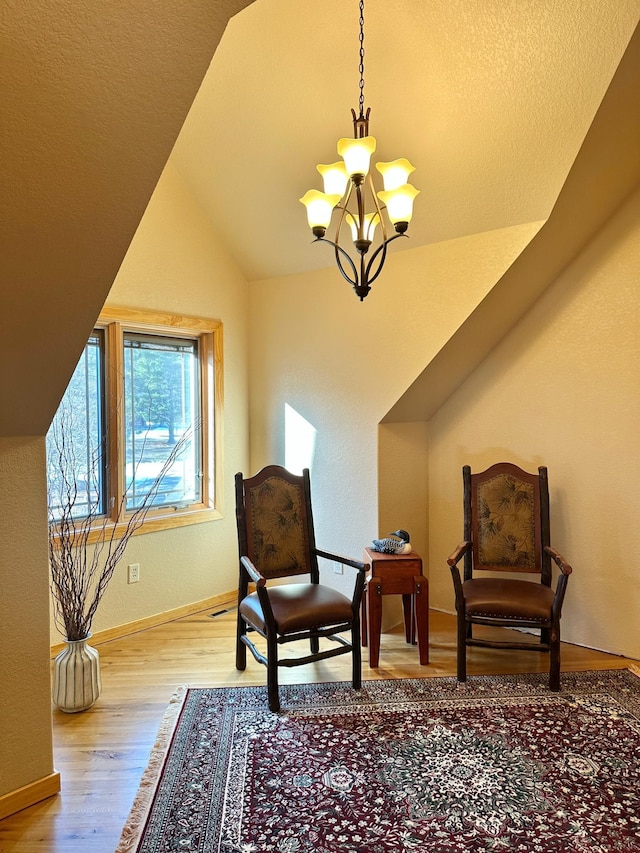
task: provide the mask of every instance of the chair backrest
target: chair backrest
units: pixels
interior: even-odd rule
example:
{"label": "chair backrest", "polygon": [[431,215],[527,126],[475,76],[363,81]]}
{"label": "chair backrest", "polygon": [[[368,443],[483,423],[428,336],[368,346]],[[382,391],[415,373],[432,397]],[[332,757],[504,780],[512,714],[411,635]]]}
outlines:
{"label": "chair backrest", "polygon": [[319,574],[315,546],[311,505],[309,472],[306,468],[301,476],[293,474],[281,466],[273,465],[266,467],[254,476],[246,479],[240,473],[236,475],[236,513],[240,554],[248,556],[257,568],[267,579],[304,574],[310,574],[312,582],[317,583]]}
{"label": "chair backrest", "polygon": [[464,493],[465,539],[473,542],[472,551],[465,563],[465,579],[471,578],[472,570],[539,573],[543,584],[551,585],[551,562],[543,547],[550,542],[549,506],[547,472],[546,467],[539,467],[537,475],[529,473],[510,463],[497,463],[483,472],[472,474],[469,465],[463,468]]}

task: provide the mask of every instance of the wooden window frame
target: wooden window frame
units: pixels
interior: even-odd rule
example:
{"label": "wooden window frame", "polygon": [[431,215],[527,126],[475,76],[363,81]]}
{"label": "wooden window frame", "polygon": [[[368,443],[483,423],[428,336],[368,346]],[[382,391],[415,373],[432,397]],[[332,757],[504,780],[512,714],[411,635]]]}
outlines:
{"label": "wooden window frame", "polygon": [[117,508],[124,492],[124,355],[123,336],[125,332],[139,332],[198,340],[198,354],[200,365],[201,422],[199,428],[202,456],[202,501],[182,507],[163,506],[150,509],[143,524],[134,535],[211,521],[223,517],[223,329],[221,321],[195,317],[162,313],[108,305],[102,311],[94,327],[103,329],[105,337],[105,403],[108,444],[107,491],[108,514],[117,530],[126,526],[126,517],[116,524]]}

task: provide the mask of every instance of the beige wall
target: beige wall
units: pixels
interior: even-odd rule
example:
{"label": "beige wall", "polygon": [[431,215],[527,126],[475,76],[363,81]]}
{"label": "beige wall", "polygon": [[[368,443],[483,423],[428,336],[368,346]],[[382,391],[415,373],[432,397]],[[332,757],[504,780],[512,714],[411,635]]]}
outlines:
{"label": "beige wall", "polygon": [[[640,415],[638,274],[639,200],[635,195],[428,423],[379,424],[392,404],[437,351],[454,325],[459,325],[507,265],[514,238],[523,238],[526,231],[513,229],[408,252],[392,260],[364,304],[360,304],[334,270],[252,285],[251,468],[284,460],[284,406],[287,402],[316,427],[317,439],[312,476],[318,542],[357,556],[373,537],[399,525],[409,528],[416,544],[428,551],[432,605],[452,610],[452,586],[445,559],[461,537],[461,466],[468,461],[474,468],[504,458],[532,467],[545,463],[550,469],[554,543],[575,565],[563,621],[564,639],[640,658],[637,624],[640,613],[640,593],[633,583],[640,571],[634,560],[640,539],[632,514],[639,498],[637,423]],[[428,494],[419,477],[428,477]]]}
{"label": "beige wall", "polygon": [[[378,422],[474,308],[538,230],[541,223],[533,223],[394,254],[392,246],[386,269],[362,304],[334,267],[312,274],[254,283],[251,288],[251,344],[250,377],[251,461],[254,472],[265,463],[284,463],[284,410],[287,403],[317,429],[316,451],[311,469],[318,544],[356,556],[380,533],[378,513]],[[385,504],[380,522],[403,526],[418,520],[403,511],[397,515]],[[395,484],[415,466],[415,460],[394,472],[393,462],[385,466]],[[389,429],[388,440],[415,447],[415,431],[396,438]],[[426,508],[421,530],[413,529],[418,541],[426,544]],[[318,244],[311,249],[331,255],[326,247]]]}
{"label": "beige wall", "polygon": [[[0,493],[11,498],[3,501],[0,542],[2,601],[0,672],[3,692],[0,703],[0,725],[3,745],[0,766],[0,797],[32,782],[36,786],[51,773],[47,536],[43,438],[92,325],[97,316],[227,22],[249,0],[192,0],[187,16],[182,0],[154,5],[152,16],[138,4],[108,4],[84,0],[82,4],[44,0],[36,4],[3,4],[3,38],[7,46],[2,65],[2,111],[12,131],[6,138],[0,168],[4,202],[0,275],[1,310],[0,417]],[[22,670],[15,666],[13,650],[19,640]],[[38,793],[31,788],[20,800],[23,804]],[[146,39],[137,38],[143,21]],[[242,423],[237,440],[245,442]]]}
{"label": "beige wall", "polygon": [[574,566],[567,593],[562,626],[564,640],[640,659],[640,530],[636,518],[640,497],[640,298],[637,290],[640,277],[640,194],[636,193],[599,235],[440,410],[430,423],[429,482],[429,516],[432,602],[439,608],[453,610],[453,595],[446,558],[462,537],[462,464],[481,470],[497,460],[513,461],[532,471],[544,463],[549,470],[553,543]]}
{"label": "beige wall", "polygon": [[[224,475],[223,518],[214,522],[134,537],[96,615],[93,631],[109,628],[198,601],[235,588],[237,580],[237,552],[233,496],[233,474],[248,465],[247,364],[247,284],[212,233],[199,208],[192,201],[171,164],[165,170],[132,243],[108,299],[116,304],[220,318],[224,324],[225,388],[223,465]],[[0,658],[1,702],[5,731],[12,731],[11,739],[3,739],[0,767],[0,795],[52,772],[49,667],[38,666],[38,660],[48,660],[49,646],[62,640],[54,625],[48,623],[47,544],[40,531],[46,529],[44,437],[1,440],[0,494],[13,496],[2,501],[1,578],[0,612],[5,652]],[[141,563],[141,582],[135,585],[126,584],[126,563]],[[21,642],[25,613],[43,615],[30,624],[28,646]],[[48,701],[32,702],[40,690]],[[21,664],[18,668],[11,650],[19,655]]]}
{"label": "beige wall", "polygon": [[[246,466],[248,458],[247,369],[247,338],[248,286],[219,242],[170,162],[164,171],[121,267],[107,300],[109,304],[220,319],[223,324],[224,356],[224,436],[222,457],[224,492],[222,504],[224,518],[211,522],[148,534],[136,535],[131,541],[97,612],[93,631],[107,629],[193,603],[235,588],[237,581],[237,550],[234,509],[233,474]],[[140,563],[141,581],[134,585],[128,585],[126,567],[131,562]],[[60,642],[60,636],[52,625],[51,642]]]}
{"label": "beige wall", "polygon": [[[53,773],[51,750],[52,745],[49,668],[42,665],[49,657],[47,542],[41,531],[46,530],[45,467],[44,438],[0,438],[0,516],[2,528],[0,539],[0,625],[2,629],[2,654],[0,658],[0,705],[4,735],[0,740],[0,796]],[[44,695],[47,702],[36,701]]]}
{"label": "beige wall", "polygon": [[[105,629],[186,605],[235,588],[237,581],[237,555],[232,474],[248,467],[247,337],[248,287],[170,163],[164,172],[124,260],[108,299],[111,303],[222,319],[224,328],[225,388],[223,465],[224,475],[223,518],[213,522],[134,537],[97,613],[92,630]],[[1,703],[4,729],[12,735],[3,741],[0,769],[0,795],[52,773],[49,668],[38,663],[49,659],[49,646],[63,639],[46,617],[49,610],[47,568],[46,519],[44,437],[1,440],[0,494],[12,495],[12,501],[3,500],[1,550],[2,575],[1,620],[5,652],[0,658]],[[141,563],[141,581],[135,585],[126,584],[126,563]],[[20,641],[26,613],[32,618],[27,646]],[[17,668],[11,650],[19,651],[22,668]],[[32,701],[38,695],[46,697],[46,701]]]}
{"label": "beige wall", "polygon": [[424,422],[381,424],[378,431],[378,479],[379,483],[378,506],[378,528],[383,536],[400,528],[410,531],[412,548],[426,558],[428,554],[428,529],[427,525],[429,444],[428,423]]}
{"label": "beige wall", "polygon": [[[382,536],[401,528],[410,532],[412,550],[423,557],[423,572],[428,575],[428,533],[427,518],[428,496],[428,458],[429,454],[428,423],[423,421],[402,423],[381,423],[378,430],[378,528]],[[400,596],[388,596],[383,599],[383,630],[397,623],[403,619]]]}

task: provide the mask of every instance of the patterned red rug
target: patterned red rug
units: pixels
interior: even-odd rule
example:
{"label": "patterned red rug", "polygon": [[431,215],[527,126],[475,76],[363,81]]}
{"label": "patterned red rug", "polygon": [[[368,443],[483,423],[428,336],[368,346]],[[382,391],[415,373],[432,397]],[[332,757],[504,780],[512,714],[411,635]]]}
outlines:
{"label": "patterned red rug", "polygon": [[474,677],[461,686],[452,677],[367,682],[355,693],[346,682],[281,687],[282,714],[267,711],[265,688],[185,689],[174,703],[175,726],[167,719],[166,750],[159,742],[116,853],[312,853],[392,853],[422,851],[433,853],[505,851],[520,853],[640,853],[640,677],[629,670],[562,674],[562,693],[549,693],[546,675]]}

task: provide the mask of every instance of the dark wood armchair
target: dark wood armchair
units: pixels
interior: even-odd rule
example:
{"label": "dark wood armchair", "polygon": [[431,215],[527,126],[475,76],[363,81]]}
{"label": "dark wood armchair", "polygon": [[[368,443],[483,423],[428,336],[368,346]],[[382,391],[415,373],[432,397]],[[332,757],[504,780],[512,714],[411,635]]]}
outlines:
{"label": "dark wood armchair", "polygon": [[[547,469],[540,466],[537,475],[528,473],[510,463],[498,463],[480,473],[472,474],[469,466],[463,467],[464,501],[464,539],[448,560],[454,583],[457,618],[457,679],[466,681],[466,648],[471,645],[550,652],[549,688],[553,691],[560,690],[560,619],[567,581],[572,569],[562,556],[550,546],[549,499]],[[497,641],[473,636],[473,624],[540,630],[540,642]],[[507,577],[505,573],[528,573],[539,577],[526,580]],[[552,588],[552,560],[560,571],[554,592]],[[464,557],[464,580],[460,575],[458,563]],[[490,573],[490,577],[478,577],[477,573]]]}
{"label": "dark wood armchair", "polygon": [[[237,670],[246,668],[246,647],[250,649],[255,659],[267,667],[268,704],[271,711],[279,711],[278,667],[300,665],[344,654],[352,654],[352,687],[359,689],[361,684],[360,606],[365,577],[365,563],[316,548],[312,515],[309,471],[305,469],[301,477],[279,466],[273,465],[265,468],[253,477],[245,479],[240,472],[235,477],[237,523],[240,560],[236,657]],[[357,570],[352,598],[319,583],[318,556],[340,563]],[[299,640],[310,641],[310,654],[300,657],[278,658],[279,645]],[[251,639],[251,633],[260,635],[266,642],[266,655],[262,654]],[[302,582],[270,584],[273,580],[308,575]],[[319,650],[321,638],[327,638],[338,645]],[[255,592],[248,591],[250,583],[255,584]]]}

